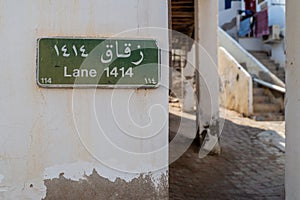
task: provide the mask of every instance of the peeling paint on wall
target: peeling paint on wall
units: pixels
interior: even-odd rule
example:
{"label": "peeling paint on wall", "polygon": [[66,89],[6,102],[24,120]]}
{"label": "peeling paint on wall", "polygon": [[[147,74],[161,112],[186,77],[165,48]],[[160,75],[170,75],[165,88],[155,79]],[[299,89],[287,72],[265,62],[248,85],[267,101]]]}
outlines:
{"label": "peeling paint on wall", "polygon": [[60,173],[58,177],[50,179],[45,179],[45,184],[47,188],[46,200],[51,199],[168,199],[168,174],[162,174],[156,185],[153,181],[153,178],[151,174],[137,175],[139,176],[134,175],[132,179],[124,180],[115,176],[114,180],[110,180],[99,175],[97,171],[94,168],[89,175],[85,175],[77,180],[78,177],[74,178],[66,178],[71,174]]}
{"label": "peeling paint on wall", "polygon": [[[112,182],[114,182],[119,178],[126,182],[131,182],[132,180],[141,176],[141,174],[137,173],[126,173],[117,171],[109,168],[102,165],[86,162],[76,162],[74,163],[65,164],[61,165],[57,165],[45,168],[44,173],[44,179],[47,180],[51,180],[57,178],[59,178],[63,173],[63,176],[67,179],[74,181],[78,181],[83,180],[88,176],[95,172],[100,176],[107,179]],[[147,174],[151,177],[152,182],[156,186],[160,185],[159,184],[160,179],[165,173],[165,171],[160,171],[162,172],[157,171],[159,172]]]}
{"label": "peeling paint on wall", "polygon": [[[56,0],[46,1],[32,0],[28,1],[4,0],[0,2],[1,24],[1,30],[0,34],[5,48],[0,49],[0,53],[6,55],[0,61],[0,65],[5,74],[0,75],[0,109],[3,114],[0,118],[0,174],[0,199],[28,199],[39,200],[43,198],[52,199],[57,197],[56,191],[60,191],[62,195],[69,194],[68,198],[58,198],[62,199],[78,199],[79,192],[89,191],[98,195],[115,194],[121,196],[129,191],[133,195],[137,196],[150,194],[159,199],[167,194],[168,134],[168,114],[164,115],[166,123],[159,133],[163,136],[161,141],[166,146],[165,151],[153,159],[143,160],[133,160],[110,151],[103,145],[99,145],[104,139],[89,136],[98,136],[99,128],[95,122],[94,104],[90,100],[91,89],[82,89],[78,98],[78,108],[72,110],[72,89],[41,89],[36,84],[36,44],[38,38],[54,36],[90,37],[111,36],[139,26],[168,28],[167,1],[107,0]],[[112,90],[97,89],[95,96],[97,100],[96,107],[103,116],[101,123],[107,126],[106,132],[110,139],[130,147],[136,147],[134,153],[143,151],[151,152],[157,143],[147,143],[143,140],[132,145],[129,140],[119,137],[124,134],[113,120],[107,120],[107,113],[111,112],[111,96]],[[168,109],[168,91],[162,87],[153,90],[135,93],[135,89],[119,89],[114,92],[118,94],[117,105],[126,101],[129,94],[134,93],[136,98],[135,102],[140,102],[138,107],[133,103],[132,118],[140,120],[144,125],[148,123],[147,113],[141,113],[142,104],[151,105],[153,99],[157,99],[167,111]],[[149,174],[129,174],[125,172],[118,172],[106,168],[95,162],[93,156],[84,146],[77,133],[73,116],[74,112],[82,117],[79,123],[87,129],[81,133],[86,137],[88,146],[118,166],[125,166],[136,167],[142,173],[156,166],[167,166],[160,171]],[[134,38],[154,38],[164,47],[168,47],[168,35],[138,30],[124,33],[123,37]],[[161,81],[165,86],[168,81],[168,71],[162,70]],[[162,65],[168,65],[168,56],[165,52],[161,58]],[[131,125],[129,119],[121,118],[122,123]],[[142,16],[155,10],[158,14],[151,16]],[[135,15],[138,11],[141,18],[137,24]],[[153,118],[158,119],[158,114],[152,112]],[[78,187],[85,190],[72,190]],[[102,186],[102,190],[98,190],[97,186]],[[104,184],[94,186],[100,182]]]}
{"label": "peeling paint on wall", "polygon": [[223,47],[219,47],[219,65],[220,83],[222,84],[220,94],[220,104],[224,107],[228,109],[234,110],[247,116],[253,115],[253,108],[252,77]]}

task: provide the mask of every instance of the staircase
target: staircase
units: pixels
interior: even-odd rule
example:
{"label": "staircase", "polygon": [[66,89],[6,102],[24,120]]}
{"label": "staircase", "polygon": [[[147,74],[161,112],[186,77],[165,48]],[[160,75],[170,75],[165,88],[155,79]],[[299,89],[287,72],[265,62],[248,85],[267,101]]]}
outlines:
{"label": "staircase", "polygon": [[275,75],[281,80],[284,82],[285,82],[285,72],[284,68],[279,66],[279,64],[276,64],[273,60],[272,61],[268,55],[268,53],[263,51],[250,51],[251,54],[266,67]]}
{"label": "staircase", "polygon": [[[225,71],[221,71],[225,78],[225,79],[232,80],[231,76],[227,76],[225,63],[233,60],[241,66],[247,71],[247,75],[252,78],[252,83],[253,87],[251,92],[247,88],[248,95],[252,95],[252,99],[251,103],[242,109],[239,107],[234,107],[223,102],[224,105],[241,113],[243,113],[245,108],[251,114],[247,115],[258,121],[284,121],[284,106],[285,86],[284,82],[285,78],[285,74],[284,69],[272,61],[266,52],[260,51],[248,51],[241,46],[238,42],[229,36],[226,32],[219,28],[218,34],[219,38],[219,46],[225,50],[230,56],[226,55],[221,48],[220,58],[225,62],[220,62],[222,67],[220,69]],[[242,101],[247,104],[239,95],[234,96],[234,98],[237,102]],[[234,67],[241,69],[232,62],[233,70],[237,70]],[[267,67],[270,71],[266,70]]]}
{"label": "staircase", "polygon": [[[280,121],[284,120],[284,110],[282,110],[282,105],[278,102],[274,102],[274,98],[271,98],[272,93],[266,88],[262,87],[258,84],[254,84],[253,91],[253,102],[254,118],[258,121],[263,121],[267,120],[274,121]],[[251,54],[266,67],[275,75],[281,80],[285,83],[285,73],[284,68],[281,67],[273,61],[269,57],[267,52],[261,51],[250,51]]]}
{"label": "staircase", "polygon": [[273,100],[271,99],[275,99],[270,97],[270,91],[266,88],[262,87],[257,84],[254,84],[253,93],[253,106],[254,116],[253,118],[258,121],[283,121],[284,119],[284,112],[280,103]]}

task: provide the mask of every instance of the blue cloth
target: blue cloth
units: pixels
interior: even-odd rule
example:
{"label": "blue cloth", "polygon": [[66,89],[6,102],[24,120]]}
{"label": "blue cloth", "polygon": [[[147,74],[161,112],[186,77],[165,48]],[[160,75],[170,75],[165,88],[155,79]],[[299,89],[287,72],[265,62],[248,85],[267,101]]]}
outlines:
{"label": "blue cloth", "polygon": [[251,32],[251,18],[248,18],[244,19],[244,20],[240,22],[240,28],[238,32],[238,34],[240,37],[244,37],[245,36]]}

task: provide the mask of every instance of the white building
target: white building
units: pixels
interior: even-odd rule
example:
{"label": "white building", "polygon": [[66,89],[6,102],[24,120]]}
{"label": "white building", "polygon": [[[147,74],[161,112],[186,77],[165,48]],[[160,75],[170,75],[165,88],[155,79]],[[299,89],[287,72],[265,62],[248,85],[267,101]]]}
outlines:
{"label": "white building", "polygon": [[259,12],[266,9],[268,10],[268,23],[269,27],[272,27],[268,38],[264,37],[264,39],[251,36],[247,38],[239,38],[238,40],[242,45],[245,49],[255,51],[265,51],[270,52],[271,58],[283,68],[285,64],[285,39],[284,41],[285,33],[285,0],[243,0],[239,1],[231,0],[219,0],[219,25],[228,33],[233,37],[237,38],[237,34],[239,26],[239,22],[235,21],[237,16],[238,10],[245,10],[250,9],[254,12]]}

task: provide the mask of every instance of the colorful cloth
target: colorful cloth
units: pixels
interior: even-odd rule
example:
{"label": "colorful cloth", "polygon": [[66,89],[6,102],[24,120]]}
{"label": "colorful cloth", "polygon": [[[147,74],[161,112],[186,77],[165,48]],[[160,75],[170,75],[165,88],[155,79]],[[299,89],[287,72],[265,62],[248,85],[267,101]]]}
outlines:
{"label": "colorful cloth", "polygon": [[251,18],[248,18],[244,19],[244,20],[240,22],[240,27],[238,33],[239,36],[242,37],[246,36],[247,34],[251,33]]}
{"label": "colorful cloth", "polygon": [[247,10],[251,10],[252,12],[256,12],[256,0],[247,0],[243,1],[245,2],[245,9]]}
{"label": "colorful cloth", "polygon": [[255,29],[255,33],[256,37],[260,37],[264,35],[268,35],[270,34],[268,22],[268,10],[266,10],[268,9],[264,10],[255,14],[256,22]]}

